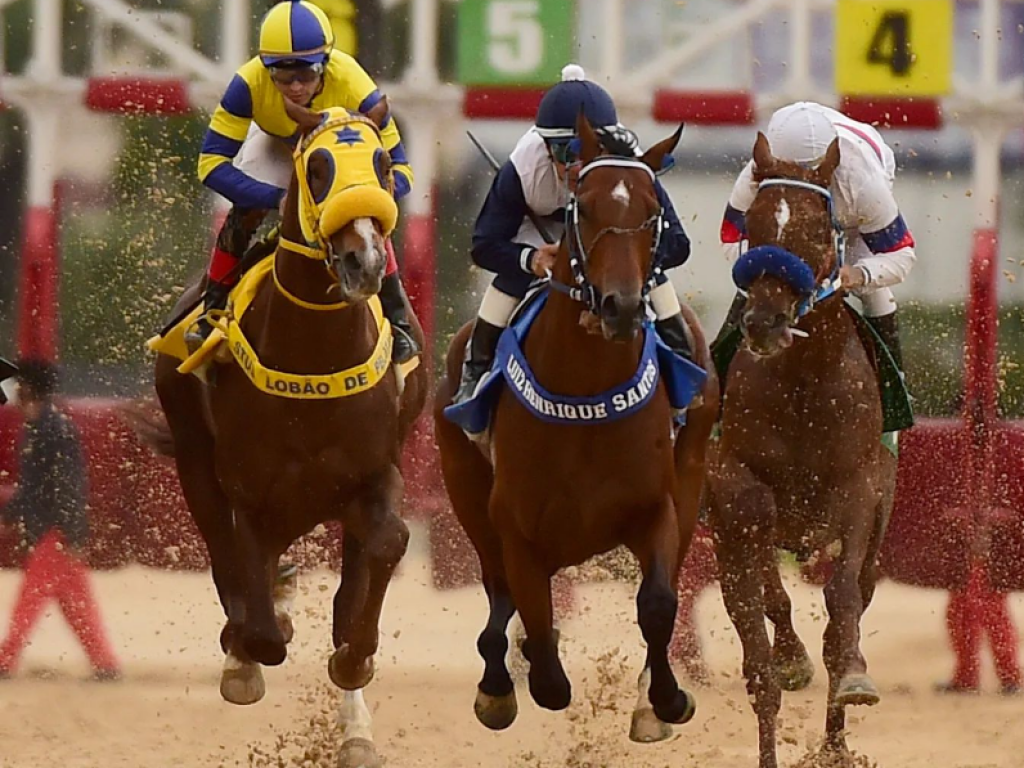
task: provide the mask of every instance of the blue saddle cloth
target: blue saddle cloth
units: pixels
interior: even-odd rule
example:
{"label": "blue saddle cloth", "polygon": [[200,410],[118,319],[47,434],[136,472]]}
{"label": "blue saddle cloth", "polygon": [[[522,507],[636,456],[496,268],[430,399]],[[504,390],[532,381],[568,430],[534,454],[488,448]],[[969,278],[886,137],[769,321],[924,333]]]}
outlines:
{"label": "blue saddle cloth", "polygon": [[690,361],[676,355],[658,336],[651,324],[645,324],[644,350],[637,371],[631,379],[604,393],[591,397],[575,397],[550,393],[537,382],[522,350],[522,345],[533,323],[545,305],[549,294],[546,288],[528,297],[500,338],[494,364],[481,381],[473,398],[459,405],[450,405],[444,409],[444,416],[472,436],[486,432],[502,386],[507,385],[520,402],[537,418],[550,423],[563,424],[597,424],[610,422],[629,416],[644,407],[656,391],[659,379],[664,380],[672,407],[682,412],[703,388],[707,378],[706,371]]}

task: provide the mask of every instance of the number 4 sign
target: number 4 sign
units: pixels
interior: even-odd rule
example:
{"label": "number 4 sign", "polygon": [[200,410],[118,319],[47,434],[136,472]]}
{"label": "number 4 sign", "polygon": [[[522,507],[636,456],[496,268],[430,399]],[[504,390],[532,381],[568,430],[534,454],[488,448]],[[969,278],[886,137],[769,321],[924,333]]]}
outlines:
{"label": "number 4 sign", "polygon": [[839,0],[836,16],[836,35],[835,58],[836,90],[842,95],[906,96],[937,96],[946,93],[950,88],[953,34],[953,0]]}
{"label": "number 4 sign", "polygon": [[546,85],[558,81],[562,67],[574,58],[575,44],[575,0],[460,0],[458,14],[458,72],[460,82],[467,85]]}

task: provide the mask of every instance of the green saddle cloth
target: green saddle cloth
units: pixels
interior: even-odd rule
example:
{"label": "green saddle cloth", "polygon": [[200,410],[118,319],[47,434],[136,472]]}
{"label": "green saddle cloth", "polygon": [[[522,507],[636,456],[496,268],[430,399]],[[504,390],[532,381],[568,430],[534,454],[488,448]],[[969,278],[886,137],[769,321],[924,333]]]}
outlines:
{"label": "green saddle cloth", "polygon": [[[904,381],[889,349],[875,330],[856,309],[845,303],[846,308],[854,319],[862,339],[873,342],[876,351],[877,369],[883,413],[883,433],[897,432],[912,427],[914,423],[914,416],[911,398]],[[721,342],[712,348],[712,357],[720,376],[724,377],[733,358],[741,345],[742,337],[739,327],[733,329]]]}

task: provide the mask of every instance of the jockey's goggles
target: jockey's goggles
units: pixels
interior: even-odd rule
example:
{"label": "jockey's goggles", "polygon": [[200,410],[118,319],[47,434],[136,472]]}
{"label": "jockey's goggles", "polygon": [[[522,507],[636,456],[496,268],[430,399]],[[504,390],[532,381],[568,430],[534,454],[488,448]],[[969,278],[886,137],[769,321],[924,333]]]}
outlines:
{"label": "jockey's goggles", "polygon": [[276,65],[268,68],[272,80],[277,84],[285,86],[290,85],[295,82],[299,82],[303,84],[310,84],[316,81],[322,76],[324,69],[323,64],[302,64],[298,66],[286,66]]}
{"label": "jockey's goggles", "polygon": [[548,141],[547,145],[555,162],[565,165],[573,164],[578,158],[579,142],[574,139],[568,139],[561,141]]}

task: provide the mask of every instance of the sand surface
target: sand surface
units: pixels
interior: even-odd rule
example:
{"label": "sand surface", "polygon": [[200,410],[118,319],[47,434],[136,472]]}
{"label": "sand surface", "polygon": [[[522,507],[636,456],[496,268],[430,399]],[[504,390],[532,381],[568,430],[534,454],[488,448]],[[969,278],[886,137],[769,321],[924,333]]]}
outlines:
{"label": "sand surface", "polygon": [[[88,683],[86,660],[54,608],[39,627],[17,677],[0,683],[0,768],[174,768],[232,766],[331,766],[335,693],[326,676],[330,604],[337,577],[327,571],[303,573],[295,620],[297,635],[286,664],[266,671],[268,694],[260,704],[245,708],[225,704],[218,695],[220,609],[208,574],[166,573],[136,567],[94,576],[104,614],[126,670],[120,683]],[[754,768],[756,727],[739,675],[739,646],[716,589],[707,590],[699,604],[700,629],[714,677],[710,687],[697,689],[698,714],[668,742],[648,746],[629,743],[627,732],[642,651],[630,585],[606,583],[581,586],[577,614],[565,623],[565,659],[574,687],[574,704],[563,714],[539,710],[520,686],[520,719],[505,733],[491,734],[476,722],[471,707],[481,665],[474,642],[483,623],[485,598],[477,588],[439,594],[429,586],[429,563],[420,548],[411,551],[386,605],[377,678],[366,693],[374,714],[376,740],[389,768],[637,767]],[[949,674],[951,659],[943,630],[945,594],[882,584],[864,623],[864,651],[884,699],[877,708],[853,710],[850,746],[883,768],[1019,768],[1024,765],[1024,700],[998,697],[990,668],[985,673],[986,695],[945,698],[931,692],[931,684]],[[825,673],[819,659],[824,607],[818,589],[792,584],[799,629],[818,664],[818,676],[808,691],[785,695],[779,744],[782,766],[792,766],[821,735]],[[0,616],[5,627],[20,575],[0,572]],[[1016,598],[1014,615],[1024,619],[1024,600]]]}

